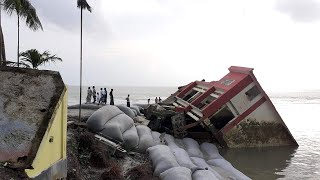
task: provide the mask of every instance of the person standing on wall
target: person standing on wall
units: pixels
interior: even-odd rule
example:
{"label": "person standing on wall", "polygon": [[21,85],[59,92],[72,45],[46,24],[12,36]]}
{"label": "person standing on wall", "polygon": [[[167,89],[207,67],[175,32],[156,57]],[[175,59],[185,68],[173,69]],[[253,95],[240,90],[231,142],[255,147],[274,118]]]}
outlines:
{"label": "person standing on wall", "polygon": [[98,105],[100,105],[101,100],[99,99],[101,99],[99,93],[97,91],[97,97],[96,95]]}
{"label": "person standing on wall", "polygon": [[87,94],[86,103],[91,103],[92,91],[90,88],[91,87],[88,87]]}
{"label": "person standing on wall", "polygon": [[93,98],[93,103],[97,102],[96,101],[96,90],[94,85],[92,90]]}
{"label": "person standing on wall", "polygon": [[130,97],[129,93],[126,99],[127,101],[127,107],[130,107],[130,102],[129,95]]}
{"label": "person standing on wall", "polygon": [[112,88],[109,94],[110,98],[110,105],[114,105],[113,91],[113,90]]}
{"label": "person standing on wall", "polygon": [[104,102],[103,97],[104,99],[103,93],[103,89],[101,87],[100,91],[100,95],[99,104],[102,104]]}
{"label": "person standing on wall", "polygon": [[158,97],[155,98],[155,102],[157,105],[158,101]]}
{"label": "person standing on wall", "polygon": [[148,106],[150,103],[150,98],[148,98]]}
{"label": "person standing on wall", "polygon": [[104,104],[108,103],[107,102],[107,91],[105,87],[104,89]]}

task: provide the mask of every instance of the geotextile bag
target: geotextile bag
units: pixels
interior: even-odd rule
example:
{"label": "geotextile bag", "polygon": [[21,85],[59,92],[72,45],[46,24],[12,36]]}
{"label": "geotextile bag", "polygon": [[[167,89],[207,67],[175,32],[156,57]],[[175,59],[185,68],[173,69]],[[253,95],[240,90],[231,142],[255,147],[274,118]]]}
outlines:
{"label": "geotextile bag", "polygon": [[115,106],[113,106],[107,105],[103,107],[94,112],[88,119],[87,122],[86,122],[89,129],[97,133],[101,131],[104,127],[105,124],[110,120],[116,116],[123,113],[120,109]]}
{"label": "geotextile bag", "polygon": [[117,106],[120,110],[131,118],[133,119],[135,116],[134,112],[128,107],[124,105],[117,105]]}
{"label": "geotextile bag", "polygon": [[198,142],[193,139],[189,138],[185,138],[181,141],[183,141],[185,148],[188,153],[190,157],[196,157],[203,158],[203,154],[200,149]]}
{"label": "geotextile bag", "polygon": [[130,108],[136,111],[137,113],[137,115],[141,116],[142,115],[138,106],[131,106]]}
{"label": "geotextile bag", "polygon": [[233,175],[235,179],[240,180],[250,180],[250,178],[245,175],[241,172],[233,167],[230,162],[229,162],[224,159],[212,159],[207,161],[207,163],[210,165],[219,167],[225,170]]}
{"label": "geotextile bag", "polygon": [[205,142],[200,145],[200,148],[202,152],[203,153],[206,160],[215,159],[219,159],[217,158],[221,159],[223,158],[219,153],[218,149],[214,144]]}
{"label": "geotextile bag", "polygon": [[156,145],[156,144],[153,138],[152,133],[150,128],[144,125],[140,125],[136,126],[136,127],[139,138],[139,144],[137,150],[139,152],[144,153],[148,148],[153,146]]}
{"label": "geotextile bag", "polygon": [[196,157],[191,157],[192,162],[197,166],[201,168],[206,169],[206,168],[214,174],[217,179],[222,180],[223,178],[220,174],[210,167],[210,166],[204,159]]}
{"label": "geotextile bag", "polygon": [[164,139],[166,143],[170,148],[172,150],[177,148],[181,148],[180,147],[176,145],[174,137],[172,135],[166,134],[164,138]]}
{"label": "geotextile bag", "polygon": [[125,142],[123,137],[123,133],[129,129],[133,126],[134,126],[134,123],[132,119],[126,115],[122,113],[114,117],[110,120],[104,125],[104,129],[100,132],[104,135],[121,142]]}
{"label": "geotextile bag", "polygon": [[190,169],[183,167],[174,167],[165,171],[160,174],[160,179],[163,180],[192,180],[191,176],[191,172]]}
{"label": "geotextile bag", "polygon": [[148,153],[153,165],[154,171],[154,176],[158,176],[163,172],[171,168],[175,167],[179,167],[179,165],[169,147],[165,145],[157,145],[147,149],[147,153]]}
{"label": "geotextile bag", "polygon": [[176,149],[171,149],[171,150],[173,153],[177,161],[180,166],[185,167],[191,169],[193,169],[197,167],[191,160],[188,154],[184,149],[180,148],[174,148]]}
{"label": "geotextile bag", "polygon": [[218,180],[218,179],[214,174],[212,171],[206,170],[198,170],[194,172],[193,172],[192,176],[192,180]]}
{"label": "geotextile bag", "polygon": [[123,133],[124,146],[127,150],[131,150],[137,147],[139,143],[139,138],[138,136],[136,127],[133,124],[132,127],[127,130]]}
{"label": "geotextile bag", "polygon": [[159,138],[161,134],[160,133],[156,131],[152,131],[152,136],[154,140],[155,144],[162,144],[160,142],[160,138]]}

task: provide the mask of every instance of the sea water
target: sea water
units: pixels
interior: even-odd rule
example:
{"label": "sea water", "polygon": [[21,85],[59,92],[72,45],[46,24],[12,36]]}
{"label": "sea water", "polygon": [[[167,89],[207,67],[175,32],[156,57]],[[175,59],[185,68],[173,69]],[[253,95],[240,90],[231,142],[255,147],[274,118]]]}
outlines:
{"label": "sea water", "polygon": [[[261,180],[284,179],[320,179],[320,118],[317,116],[320,111],[320,90],[286,93],[272,92],[268,93],[269,96],[292,134],[300,146],[296,148],[290,147],[258,148],[229,149],[221,151],[221,154],[238,169],[253,179]],[[114,89],[115,104],[125,104],[127,95],[130,94],[131,103],[146,104],[149,97],[150,103],[154,103],[155,96],[164,99],[176,91],[178,87],[106,87],[109,94],[110,88]],[[68,86],[68,105],[79,104],[79,87],[73,86]],[[87,87],[83,87],[82,96],[82,102],[85,102]],[[101,87],[97,87],[99,93]]]}

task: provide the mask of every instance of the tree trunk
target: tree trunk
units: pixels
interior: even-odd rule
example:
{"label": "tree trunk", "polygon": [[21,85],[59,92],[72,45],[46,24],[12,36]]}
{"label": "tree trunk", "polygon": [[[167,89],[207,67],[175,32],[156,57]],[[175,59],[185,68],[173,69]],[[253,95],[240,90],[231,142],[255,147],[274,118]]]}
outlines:
{"label": "tree trunk", "polygon": [[6,61],[5,46],[4,42],[4,38],[1,24],[0,22],[0,67],[1,65],[5,66],[7,64],[5,63]]}
{"label": "tree trunk", "polygon": [[17,58],[18,68],[20,66],[19,57],[19,40],[20,36],[19,38],[20,34],[19,31],[20,33],[20,21],[19,14],[17,14],[18,22],[18,35],[17,42],[18,40],[17,49]]}
{"label": "tree trunk", "polygon": [[81,7],[81,25],[80,40],[80,96],[79,111],[79,122],[81,122],[81,105],[82,101],[81,103],[82,97],[82,28],[83,14],[83,10]]}
{"label": "tree trunk", "polygon": [[4,42],[4,38],[2,29],[2,25],[1,24],[2,24],[1,19],[2,18],[1,15],[1,9],[2,11],[1,7],[2,8],[0,4],[0,66],[2,65],[4,66],[6,65],[5,61],[6,63],[5,47]]}

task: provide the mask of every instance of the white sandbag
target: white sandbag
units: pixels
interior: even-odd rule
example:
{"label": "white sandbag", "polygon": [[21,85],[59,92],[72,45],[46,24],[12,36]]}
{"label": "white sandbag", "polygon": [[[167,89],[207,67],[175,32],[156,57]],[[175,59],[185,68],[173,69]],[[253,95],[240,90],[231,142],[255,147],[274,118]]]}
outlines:
{"label": "white sandbag", "polygon": [[165,171],[160,174],[160,179],[163,180],[192,180],[191,173],[190,169],[183,167],[174,167]]}
{"label": "white sandbag", "polygon": [[175,167],[179,167],[179,165],[169,147],[165,145],[157,145],[147,149],[147,153],[148,153],[153,165],[154,171],[154,176],[158,176],[163,172],[171,168]]}
{"label": "white sandbag", "polygon": [[130,108],[135,110],[137,113],[137,115],[141,116],[142,115],[140,111],[140,108],[137,106],[131,106]]}
{"label": "white sandbag", "polygon": [[204,159],[196,157],[190,157],[190,158],[195,165],[201,168],[206,169],[206,168],[213,173],[216,178],[220,180],[225,179],[222,176],[213,169],[210,166]]}
{"label": "white sandbag", "polygon": [[139,152],[144,153],[147,149],[148,148],[153,146],[157,144],[155,143],[152,135],[151,130],[149,127],[143,125],[140,125],[136,126],[136,127],[139,138],[139,144],[137,150]]}
{"label": "white sandbag", "polygon": [[123,113],[120,109],[115,106],[107,105],[103,107],[94,112],[88,119],[87,122],[86,122],[89,129],[95,132],[99,132],[103,129],[105,124],[110,120],[116,116]]}
{"label": "white sandbag", "polygon": [[109,123],[109,124],[104,126],[104,128],[101,132],[102,136],[104,136],[108,138],[111,138],[122,143],[124,142],[122,132],[120,128],[119,129],[119,124],[117,123]]}
{"label": "white sandbag", "polygon": [[127,150],[131,150],[137,147],[139,143],[139,138],[138,136],[136,127],[133,125],[132,127],[127,130],[123,133],[124,146],[126,149]]}
{"label": "white sandbag", "polygon": [[130,108],[135,115],[135,118],[138,114],[137,111],[134,109]]}
{"label": "white sandbag", "polygon": [[152,130],[152,134],[155,144],[162,144],[160,142],[160,138],[159,138],[161,134],[159,132],[153,131]]}
{"label": "white sandbag", "polygon": [[180,147],[176,145],[174,137],[172,135],[166,134],[164,138],[165,142],[170,148],[172,150],[177,148],[181,148]]}
{"label": "white sandbag", "polygon": [[192,176],[192,180],[218,180],[218,179],[212,171],[208,170],[198,170],[194,172],[193,172]]}
{"label": "white sandbag", "polygon": [[218,149],[214,144],[205,142],[200,145],[200,148],[205,158],[203,158],[207,160],[214,159],[219,159],[217,158],[221,159],[223,158],[219,153]]}
{"label": "white sandbag", "polygon": [[102,135],[106,136],[107,137],[111,137],[111,138],[121,142],[124,142],[123,135],[124,132],[134,126],[134,123],[132,119],[126,115],[124,114],[120,114],[115,117],[114,117],[110,120],[104,125],[104,129],[101,131]]}
{"label": "white sandbag", "polygon": [[188,153],[190,157],[196,157],[203,158],[203,154],[200,149],[198,142],[193,139],[189,138],[185,138],[182,140],[185,146],[185,148]]}
{"label": "white sandbag", "polygon": [[122,133],[123,133],[134,125],[134,121],[130,117],[125,114],[119,114],[119,115],[113,118],[106,123],[105,126],[107,126],[114,123],[118,125]]}
{"label": "white sandbag", "polygon": [[240,180],[250,180],[250,178],[245,175],[241,172],[233,167],[229,162],[224,159],[212,159],[207,161],[207,163],[210,165],[219,167],[229,172],[233,175],[235,179]]}
{"label": "white sandbag", "polygon": [[185,149],[186,149],[186,148],[182,140],[183,139],[175,139],[175,144],[179,147]]}
{"label": "white sandbag", "polygon": [[177,161],[180,166],[185,167],[191,169],[195,169],[197,167],[191,160],[188,154],[184,149],[180,148],[176,148],[172,149],[170,148],[174,155]]}
{"label": "white sandbag", "polygon": [[117,105],[117,106],[120,110],[131,118],[133,119],[135,116],[134,112],[128,107],[124,105]]}

